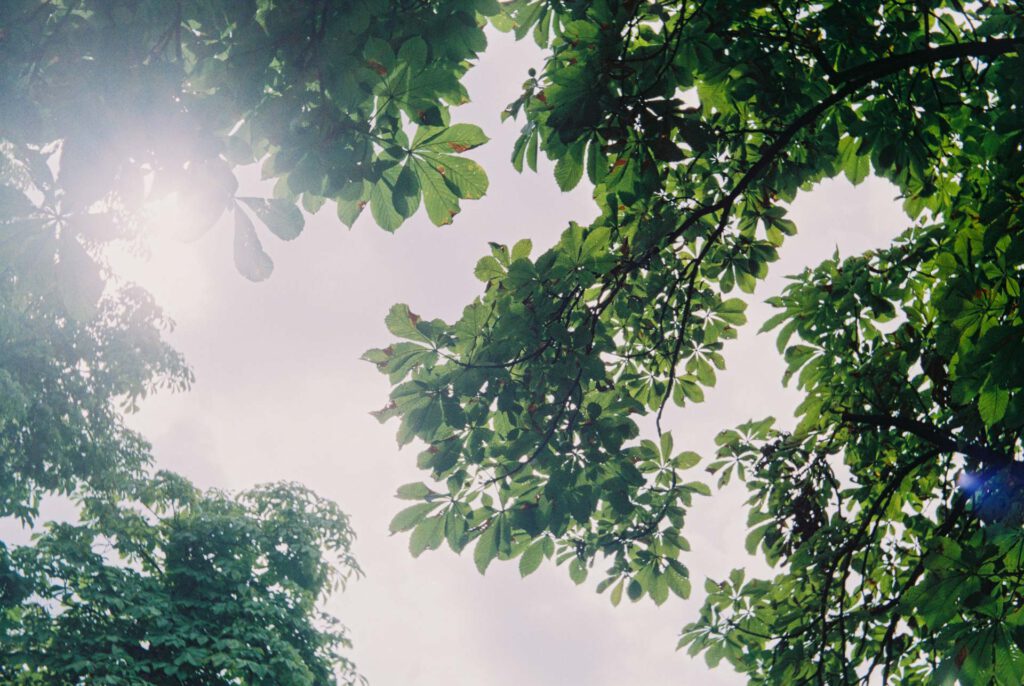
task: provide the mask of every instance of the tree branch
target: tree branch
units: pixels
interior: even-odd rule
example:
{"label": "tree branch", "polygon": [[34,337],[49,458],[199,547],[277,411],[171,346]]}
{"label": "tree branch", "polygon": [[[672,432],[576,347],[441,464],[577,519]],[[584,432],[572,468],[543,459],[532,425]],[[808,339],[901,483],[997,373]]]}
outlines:
{"label": "tree branch", "polygon": [[830,82],[838,83],[858,82],[863,83],[878,79],[909,68],[947,60],[969,57],[995,57],[1020,50],[1024,45],[1024,41],[1017,39],[992,39],[985,41],[977,41],[944,45],[886,57],[841,71]]}
{"label": "tree branch", "polygon": [[944,451],[961,453],[981,464],[996,467],[1003,467],[1015,461],[1011,455],[994,450],[990,447],[957,439],[952,435],[930,424],[905,417],[875,414],[842,413],[843,421],[871,426],[878,428],[895,428],[914,435],[927,441]]}
{"label": "tree branch", "polygon": [[[682,235],[702,218],[732,205],[754,180],[764,173],[798,133],[813,123],[825,112],[873,81],[912,67],[955,58],[973,56],[996,56],[1017,50],[1024,46],[1024,42],[1012,39],[994,39],[988,41],[955,44],[890,56],[841,72],[836,79],[837,84],[843,84],[840,88],[792,121],[764,151],[758,160],[739,180],[731,191],[718,202],[704,207],[690,215],[669,236],[670,242]],[[656,245],[650,248],[638,262],[640,268],[661,248]],[[724,227],[720,227],[708,240],[713,243],[720,236]]]}

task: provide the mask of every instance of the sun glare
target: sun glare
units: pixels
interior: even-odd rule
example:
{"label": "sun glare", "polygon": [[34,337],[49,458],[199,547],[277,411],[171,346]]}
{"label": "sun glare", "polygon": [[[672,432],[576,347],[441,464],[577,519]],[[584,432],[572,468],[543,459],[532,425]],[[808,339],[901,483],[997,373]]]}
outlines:
{"label": "sun glare", "polygon": [[[197,241],[198,236],[188,236],[188,228],[195,225],[195,218],[179,193],[173,191],[145,204],[142,214],[142,231],[135,241],[111,246],[107,253],[109,265],[117,277],[140,285],[149,290],[172,317],[177,319],[201,312],[208,279],[205,267],[204,253],[209,252],[203,241]],[[216,225],[208,233],[216,232]]]}
{"label": "sun glare", "polygon": [[146,203],[143,208],[143,231],[148,236],[162,235],[167,236],[172,235],[177,227],[189,220],[187,209],[181,199],[180,193],[173,191]]}

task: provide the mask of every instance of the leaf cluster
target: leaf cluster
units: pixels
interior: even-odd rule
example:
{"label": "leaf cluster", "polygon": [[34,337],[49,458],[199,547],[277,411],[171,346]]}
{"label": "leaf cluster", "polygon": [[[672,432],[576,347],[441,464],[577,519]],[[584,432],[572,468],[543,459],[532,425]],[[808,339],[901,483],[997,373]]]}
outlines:
{"label": "leaf cluster", "polygon": [[318,598],[360,571],[348,552],[353,534],[338,507],[295,484],[270,484],[233,496],[217,492],[201,493],[180,477],[163,472],[123,484],[118,491],[82,492],[82,517],[77,524],[51,523],[31,546],[0,547],[0,572],[3,580],[0,677],[9,684],[70,683],[265,684],[309,685],[358,682],[353,667],[338,651],[351,645],[342,626],[316,608]]}
{"label": "leaf cluster", "polygon": [[[770,302],[779,309],[765,329],[778,329],[786,376],[803,394],[796,427],[784,432],[769,418],[724,431],[708,468],[723,489],[736,477],[750,490],[747,548],[779,568],[773,580],[747,579],[742,570],[706,587],[707,602],[680,642],[715,665],[724,658],[756,683],[906,683],[1019,684],[1022,638],[1016,622],[1021,578],[1015,560],[1023,504],[1019,494],[1024,375],[1021,365],[1022,188],[1021,50],[1024,22],[1013,4],[899,3],[603,2],[512,2],[493,21],[497,28],[535,37],[549,55],[504,116],[526,118],[511,160],[519,170],[546,154],[564,191],[589,178],[602,215],[587,227],[571,223],[551,249],[533,259],[528,242],[494,247],[475,270],[485,289],[456,322],[429,321],[398,305],[388,315],[389,330],[403,341],[366,353],[395,386],[380,419],[399,418],[399,444],[418,438],[428,446],[417,462],[435,480],[399,492],[419,502],[395,518],[394,530],[411,529],[413,553],[448,543],[457,551],[474,539],[477,566],[517,556],[524,574],[552,556],[579,582],[602,559],[611,565],[599,588],[664,602],[668,589],[689,593],[683,520],[694,493],[711,494],[708,486],[680,473],[700,460],[693,452],[675,453],[661,423],[665,406],[699,403],[725,367],[724,347],[744,323],[747,298],[796,227],[786,216],[788,203],[823,179],[843,175],[856,184],[872,173],[889,179],[900,191],[911,228],[885,249],[810,267]],[[638,419],[654,414],[661,444],[640,437]]]}
{"label": "leaf cluster", "polygon": [[[279,4],[268,0],[163,1],[17,0],[0,7],[0,27],[4,48],[0,56],[0,138],[22,162],[36,152],[59,162],[59,176],[48,193],[62,218],[103,206],[120,208],[128,219],[111,214],[89,220],[103,225],[103,240],[132,234],[135,218],[146,205],[173,194],[190,212],[178,231],[183,238],[198,238],[227,211],[234,213],[235,264],[243,276],[256,281],[268,278],[273,266],[253,222],[253,216],[278,238],[289,241],[303,231],[302,210],[316,213],[328,199],[336,201],[339,218],[350,227],[368,204],[378,225],[393,232],[423,204],[432,222],[446,225],[460,209],[460,200],[482,197],[488,181],[480,166],[461,155],[487,140],[477,125],[450,125],[450,107],[469,101],[460,79],[487,43],[481,27],[484,16],[499,11],[494,1],[405,2],[396,8],[381,0]],[[275,185],[272,199],[238,198],[235,168],[258,163]]]}

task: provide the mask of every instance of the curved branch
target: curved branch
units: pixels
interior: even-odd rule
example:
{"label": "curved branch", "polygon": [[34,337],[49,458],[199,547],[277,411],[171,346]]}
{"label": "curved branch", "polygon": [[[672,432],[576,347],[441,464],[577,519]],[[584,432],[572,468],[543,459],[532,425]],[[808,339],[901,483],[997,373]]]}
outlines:
{"label": "curved branch", "polygon": [[[973,56],[997,56],[1017,51],[1024,46],[1024,42],[1012,39],[995,39],[987,41],[948,45],[891,56],[840,73],[835,81],[844,85],[791,122],[765,150],[758,160],[740,179],[732,190],[718,202],[704,207],[689,216],[676,230],[669,234],[669,242],[678,238],[702,218],[730,206],[766,170],[801,131],[813,123],[826,111],[872,82],[914,66],[920,66],[950,59]],[[661,246],[652,246],[638,262],[641,267],[659,250]],[[724,225],[709,237],[709,242],[715,242],[724,230]]]}
{"label": "curved branch", "polygon": [[914,435],[931,443],[941,450],[960,453],[969,457],[981,464],[997,467],[1003,467],[1015,461],[1011,455],[997,451],[987,446],[966,442],[931,424],[904,417],[875,414],[842,413],[843,421],[871,426],[877,428],[894,428]]}
{"label": "curved branch", "polygon": [[1024,45],[1024,41],[1017,39],[989,39],[991,40],[951,44],[928,48],[890,56],[841,71],[829,81],[839,83],[872,81],[915,66],[921,66],[941,61],[971,57],[995,57],[1020,50]]}

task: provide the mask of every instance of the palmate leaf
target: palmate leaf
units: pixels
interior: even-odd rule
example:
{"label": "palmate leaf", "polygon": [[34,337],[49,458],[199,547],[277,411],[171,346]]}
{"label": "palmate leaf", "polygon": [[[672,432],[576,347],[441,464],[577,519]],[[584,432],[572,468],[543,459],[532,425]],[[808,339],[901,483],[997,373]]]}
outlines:
{"label": "palmate leaf", "polygon": [[[403,43],[394,57],[382,52],[382,60],[368,58],[368,62],[378,78],[373,90],[378,96],[378,110],[397,106],[412,122],[440,124],[448,121],[447,109],[439,105],[442,101],[452,105],[462,104],[468,101],[468,95],[460,79],[465,66],[432,63],[429,45],[419,36],[413,36]],[[427,119],[437,119],[433,123]]]}
{"label": "palmate leaf", "polygon": [[468,124],[458,124],[448,127],[420,126],[407,153],[400,155],[394,150],[376,159],[379,175],[376,181],[349,184],[336,197],[339,218],[350,227],[369,203],[376,224],[389,231],[395,231],[423,205],[431,222],[438,226],[450,224],[460,210],[460,199],[480,199],[486,193],[489,183],[485,172],[477,162],[457,155],[481,145],[488,140],[479,127]]}
{"label": "palmate leaf", "polygon": [[420,127],[412,143],[410,161],[423,194],[423,201],[431,221],[438,226],[448,224],[460,210],[459,199],[479,199],[487,192],[488,180],[485,172],[475,161],[455,156],[485,143],[488,139],[478,127],[467,124],[457,124],[448,128]]}

